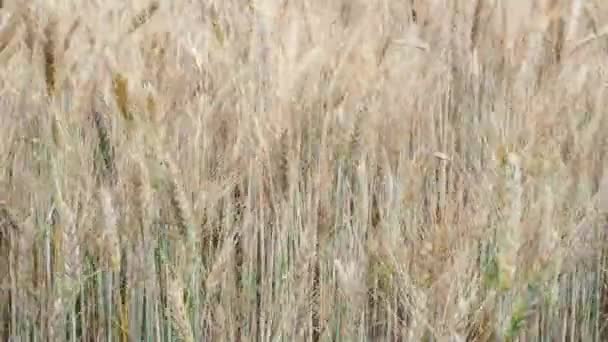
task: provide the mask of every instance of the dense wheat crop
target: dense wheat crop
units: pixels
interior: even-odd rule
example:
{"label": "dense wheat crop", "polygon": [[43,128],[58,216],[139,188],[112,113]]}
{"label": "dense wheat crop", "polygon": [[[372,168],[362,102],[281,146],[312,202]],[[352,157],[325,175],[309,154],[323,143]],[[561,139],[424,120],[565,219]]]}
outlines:
{"label": "dense wheat crop", "polygon": [[608,220],[608,2],[600,0],[299,0],[175,0],[167,1],[3,0],[0,8],[0,339],[14,341],[593,341],[608,340],[607,234]]}

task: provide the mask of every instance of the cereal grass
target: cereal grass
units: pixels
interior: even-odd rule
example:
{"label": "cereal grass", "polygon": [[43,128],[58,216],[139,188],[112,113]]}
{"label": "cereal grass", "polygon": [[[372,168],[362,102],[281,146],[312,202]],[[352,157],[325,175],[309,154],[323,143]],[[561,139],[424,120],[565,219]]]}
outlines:
{"label": "cereal grass", "polygon": [[599,0],[497,1],[270,1],[137,1],[131,2],[30,2],[0,1],[0,209],[0,340],[67,341],[91,340],[146,341],[424,341],[607,340],[608,295],[607,284],[608,165],[605,64],[608,6]]}

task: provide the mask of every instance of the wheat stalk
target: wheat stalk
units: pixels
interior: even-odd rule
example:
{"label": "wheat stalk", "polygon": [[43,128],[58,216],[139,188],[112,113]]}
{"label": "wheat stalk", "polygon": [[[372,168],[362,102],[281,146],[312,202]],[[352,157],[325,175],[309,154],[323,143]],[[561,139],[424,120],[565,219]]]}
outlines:
{"label": "wheat stalk", "polygon": [[0,271],[0,285],[8,290],[2,292],[0,298],[5,305],[0,315],[3,322],[0,336],[4,337],[8,340],[11,335],[14,335],[17,328],[17,279],[16,268],[18,252],[17,236],[19,228],[8,209],[4,201],[0,199],[0,256],[5,262]]}

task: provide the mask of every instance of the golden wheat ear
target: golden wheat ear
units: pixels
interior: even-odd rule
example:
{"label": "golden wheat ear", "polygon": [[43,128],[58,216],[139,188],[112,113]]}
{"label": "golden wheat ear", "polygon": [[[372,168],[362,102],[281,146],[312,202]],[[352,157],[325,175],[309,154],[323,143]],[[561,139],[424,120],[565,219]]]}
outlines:
{"label": "golden wheat ear", "polygon": [[118,106],[120,112],[125,119],[129,121],[133,120],[133,117],[129,110],[128,83],[128,79],[119,73],[114,73],[112,82],[113,86],[113,94],[116,102]]}
{"label": "golden wheat ear", "polygon": [[158,11],[159,5],[157,1],[153,1],[147,8],[135,16],[128,31],[128,35],[132,33],[142,26]]}
{"label": "golden wheat ear", "polygon": [[98,168],[99,172],[106,180],[113,181],[115,174],[115,169],[114,152],[110,137],[109,128],[105,117],[99,110],[93,110],[93,119],[95,127],[97,131],[99,143],[98,144],[99,151],[101,155],[102,161],[101,159],[102,164]]}
{"label": "golden wheat ear", "polygon": [[44,65],[45,80],[47,88],[47,93],[50,99],[54,96],[56,89],[56,73],[57,69],[56,50],[57,23],[55,19],[51,19],[44,31],[45,40],[43,45]]}

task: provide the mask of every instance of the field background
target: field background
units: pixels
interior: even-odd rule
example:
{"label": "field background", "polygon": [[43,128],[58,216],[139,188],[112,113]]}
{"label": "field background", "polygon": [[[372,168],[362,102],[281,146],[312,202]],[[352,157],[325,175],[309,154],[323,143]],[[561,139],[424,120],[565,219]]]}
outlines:
{"label": "field background", "polygon": [[607,235],[608,193],[608,25],[608,2],[600,0],[371,0],[178,0],[166,1],[0,0],[0,339],[7,341],[608,341]]}

